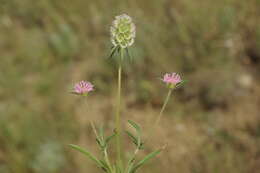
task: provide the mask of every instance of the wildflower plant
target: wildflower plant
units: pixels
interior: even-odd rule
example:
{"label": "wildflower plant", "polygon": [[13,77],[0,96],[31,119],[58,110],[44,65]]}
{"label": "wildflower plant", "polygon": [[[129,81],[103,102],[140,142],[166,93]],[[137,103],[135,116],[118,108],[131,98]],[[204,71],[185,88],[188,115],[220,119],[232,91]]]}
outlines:
{"label": "wildflower plant", "polygon": [[[121,141],[122,130],[121,127],[121,97],[122,65],[125,55],[129,56],[129,52],[128,48],[133,45],[136,34],[135,24],[133,22],[130,16],[124,14],[116,16],[114,20],[110,29],[112,46],[111,50],[110,57],[119,57],[118,70],[117,95],[116,108],[114,120],[114,129],[113,133],[109,136],[105,136],[103,128],[96,129],[95,125],[91,122],[92,128],[96,137],[96,141],[99,147],[103,157],[101,159],[96,157],[90,152],[76,145],[70,144],[70,147],[84,154],[106,173],[136,173],[139,168],[143,165],[149,160],[157,155],[165,148],[164,146],[152,152],[139,161],[136,157],[139,151],[145,149],[145,144],[142,138],[142,130],[140,126],[133,121],[129,120],[128,121],[129,126],[134,129],[135,133],[125,130],[125,134],[130,138],[132,142],[135,146],[135,150],[133,151],[131,156],[125,161],[122,160],[122,149],[123,149]],[[165,74],[162,80],[166,85],[169,90],[168,94],[165,100],[160,112],[154,125],[158,125],[173,90],[182,84],[183,82],[178,74],[174,73],[170,74]],[[75,84],[73,93],[82,96],[87,96],[89,92],[94,91],[94,86],[90,82],[82,81],[76,84]],[[109,157],[108,148],[112,139],[116,138],[116,151],[117,157],[113,160]]]}

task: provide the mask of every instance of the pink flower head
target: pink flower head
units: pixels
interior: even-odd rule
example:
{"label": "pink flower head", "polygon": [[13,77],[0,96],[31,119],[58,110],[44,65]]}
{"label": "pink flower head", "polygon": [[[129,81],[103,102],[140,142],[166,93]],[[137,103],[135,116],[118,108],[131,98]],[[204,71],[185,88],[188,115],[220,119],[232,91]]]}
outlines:
{"label": "pink flower head", "polygon": [[172,74],[166,73],[163,77],[163,82],[164,82],[171,88],[173,88],[182,81],[179,74],[175,73],[170,73]]}
{"label": "pink flower head", "polygon": [[86,81],[80,81],[80,82],[75,84],[74,87],[74,92],[75,94],[84,95],[88,94],[88,92],[93,91],[94,87],[90,82]]}

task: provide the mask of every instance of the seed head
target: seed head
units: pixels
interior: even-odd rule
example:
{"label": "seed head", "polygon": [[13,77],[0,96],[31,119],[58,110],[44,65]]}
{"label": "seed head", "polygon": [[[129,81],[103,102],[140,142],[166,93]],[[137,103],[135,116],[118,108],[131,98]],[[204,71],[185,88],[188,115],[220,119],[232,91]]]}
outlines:
{"label": "seed head", "polygon": [[114,20],[110,29],[111,35],[111,41],[114,46],[120,46],[120,48],[125,48],[131,46],[134,42],[135,37],[136,33],[135,25],[132,21],[131,17],[125,14],[121,14],[123,15],[116,16]]}

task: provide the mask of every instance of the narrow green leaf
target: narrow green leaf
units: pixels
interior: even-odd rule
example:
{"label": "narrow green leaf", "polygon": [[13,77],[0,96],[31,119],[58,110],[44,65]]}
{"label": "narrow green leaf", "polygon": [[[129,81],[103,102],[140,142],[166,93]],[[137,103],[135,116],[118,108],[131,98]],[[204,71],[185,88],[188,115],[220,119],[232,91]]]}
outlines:
{"label": "narrow green leaf", "polygon": [[162,150],[163,149],[159,149],[149,154],[136,164],[130,172],[131,173],[135,173],[135,171],[148,161],[152,158],[159,154]]}
{"label": "narrow green leaf", "polygon": [[69,145],[70,147],[82,153],[87,156],[90,160],[94,161],[99,167],[103,168],[103,164],[94,156],[89,152],[82,148],[76,145],[70,144]]}
{"label": "narrow green leaf", "polygon": [[102,146],[102,140],[98,133],[97,132],[96,128],[94,124],[94,123],[91,122],[91,126],[93,130],[96,137],[96,141],[101,148]]}
{"label": "narrow green leaf", "polygon": [[129,48],[126,48],[126,53],[128,57],[130,60],[131,62],[133,59],[130,53]]}
{"label": "narrow green leaf", "polygon": [[120,51],[124,49],[120,48],[120,46],[118,46],[117,51],[118,54],[120,54]]}
{"label": "narrow green leaf", "polygon": [[141,142],[141,127],[136,123],[134,121],[128,120],[128,122],[134,129],[135,127],[135,129],[137,133],[137,137],[138,135],[137,140],[137,144],[138,148],[140,148]]}
{"label": "narrow green leaf", "polygon": [[114,46],[113,48],[112,46],[111,52],[108,58],[112,58],[117,50],[118,48],[118,46]]}
{"label": "narrow green leaf", "polygon": [[131,132],[127,131],[125,131],[127,135],[131,138],[133,143],[137,146],[138,146],[138,138],[134,136]]}
{"label": "narrow green leaf", "polygon": [[181,82],[176,85],[175,89],[177,89],[182,86],[186,84],[188,81],[186,80],[182,80]]}
{"label": "narrow green leaf", "polygon": [[113,134],[107,137],[105,141],[107,145],[111,140],[112,139],[116,136],[116,133],[113,133]]}
{"label": "narrow green leaf", "polygon": [[99,129],[99,136],[103,142],[104,139],[104,129],[102,125]]}
{"label": "narrow green leaf", "polygon": [[96,141],[99,146],[102,147],[102,144],[98,138],[96,138]]}
{"label": "narrow green leaf", "polygon": [[132,127],[136,129],[137,132],[140,132],[141,130],[140,126],[136,123],[134,121],[128,120],[128,122]]}
{"label": "narrow green leaf", "polygon": [[109,166],[108,165],[105,161],[101,160],[99,160],[100,162],[103,166],[103,170],[106,172],[108,169],[109,171]]}
{"label": "narrow green leaf", "polygon": [[102,125],[99,129],[99,133],[98,131],[99,135],[97,136],[99,136],[98,140],[99,142],[100,148],[103,149],[107,146],[106,145],[104,137],[104,130]]}

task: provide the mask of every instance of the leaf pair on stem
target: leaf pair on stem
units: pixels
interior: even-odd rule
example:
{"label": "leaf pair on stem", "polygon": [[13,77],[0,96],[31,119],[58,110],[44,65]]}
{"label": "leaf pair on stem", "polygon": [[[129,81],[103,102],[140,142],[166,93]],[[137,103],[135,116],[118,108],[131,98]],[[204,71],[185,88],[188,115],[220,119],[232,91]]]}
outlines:
{"label": "leaf pair on stem", "polygon": [[136,135],[130,132],[131,131],[126,131],[126,133],[130,138],[136,147],[135,151],[129,159],[129,160],[125,168],[120,168],[118,164],[114,164],[112,165],[108,157],[107,148],[110,141],[117,135],[115,131],[112,135],[111,135],[107,137],[104,137],[104,133],[103,128],[100,128],[98,133],[97,131],[93,124],[92,125],[93,130],[96,136],[96,140],[101,151],[102,151],[103,155],[103,159],[99,159],[93,155],[93,154],[77,145],[70,144],[69,146],[74,149],[82,153],[95,163],[95,164],[105,172],[108,173],[136,173],[137,170],[148,161],[152,158],[159,154],[163,149],[164,148],[162,148],[150,153],[141,160],[137,162],[136,161],[136,157],[139,151],[140,150],[144,149],[144,144],[141,139],[141,129],[139,125],[133,121],[129,120],[128,122],[131,127],[135,129]]}

